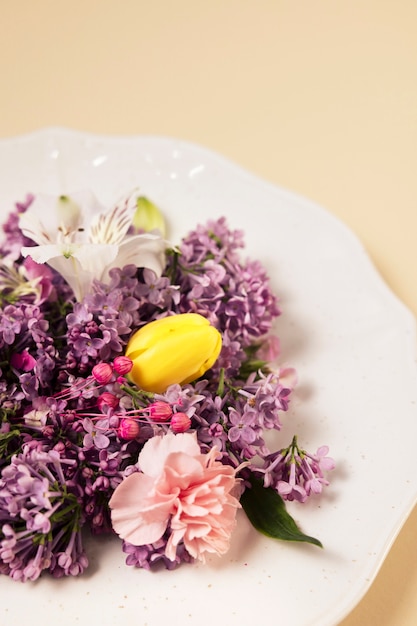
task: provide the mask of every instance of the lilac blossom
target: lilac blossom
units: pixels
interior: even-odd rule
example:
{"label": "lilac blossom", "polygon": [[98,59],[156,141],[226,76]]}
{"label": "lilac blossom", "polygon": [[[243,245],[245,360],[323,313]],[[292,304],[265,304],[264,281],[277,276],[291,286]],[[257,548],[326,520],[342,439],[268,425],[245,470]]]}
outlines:
{"label": "lilac blossom", "polygon": [[20,308],[13,305],[7,305],[0,313],[0,345],[12,345],[21,330],[24,317],[23,311]]}
{"label": "lilac blossom", "polygon": [[303,502],[311,495],[321,493],[323,486],[330,484],[325,476],[325,472],[330,471],[335,467],[334,459],[327,456],[328,446],[320,446],[315,454],[311,454],[299,447],[295,435],[290,446],[267,456],[262,470],[265,486],[272,486],[286,500],[295,500]]}
{"label": "lilac blossom", "polygon": [[17,202],[15,206],[15,210],[10,213],[5,223],[3,224],[2,229],[5,236],[4,240],[0,244],[0,257],[5,258],[13,262],[18,261],[21,257],[21,251],[22,247],[29,244],[31,240],[24,236],[19,226],[19,221],[20,217],[30,206],[34,200],[35,196],[31,194],[28,194],[23,202]]}
{"label": "lilac blossom", "polygon": [[242,414],[239,414],[232,406],[229,411],[228,419],[231,425],[228,431],[228,438],[230,442],[235,443],[251,444],[257,439],[256,420],[257,416],[255,411],[253,409],[249,410]]}
{"label": "lilac blossom", "polygon": [[83,443],[84,447],[88,449],[93,447],[93,446],[101,450],[102,449],[107,448],[110,442],[109,438],[105,435],[103,431],[108,427],[106,420],[99,420],[95,422],[88,418],[83,420],[83,427],[87,434],[84,436]]}
{"label": "lilac blossom", "polygon": [[123,541],[122,548],[124,553],[127,555],[126,560],[127,565],[148,570],[154,569],[157,565],[162,565],[167,569],[171,570],[176,568],[182,563],[190,563],[194,560],[187,551],[182,543],[177,547],[175,560],[171,560],[165,556],[165,550],[169,535],[169,531],[158,541],[152,544],[141,546],[135,546],[126,541]]}
{"label": "lilac blossom", "polygon": [[206,226],[199,226],[186,237],[179,248],[180,253],[173,260],[168,272],[172,270],[174,278],[180,286],[181,296],[179,307],[180,312],[192,310],[205,316],[223,332],[227,331],[231,339],[237,339],[243,347],[248,346],[253,340],[270,332],[273,320],[280,314],[276,297],[270,289],[267,273],[261,263],[249,260],[244,263],[240,261],[238,249],[243,246],[242,231],[229,231],[225,218],[215,221],[209,221]]}
{"label": "lilac blossom", "polygon": [[[0,481],[0,561],[2,565],[2,571],[15,580],[24,581],[37,579],[45,571],[55,574],[59,566],[62,575],[76,575],[82,572],[88,564],[82,545],[80,530],[83,523],[81,506],[75,493],[71,493],[67,488],[63,463],[58,453],[52,450],[46,452],[42,446],[25,446],[22,452],[11,459],[11,463],[2,470]],[[63,564],[62,553],[67,557]]]}

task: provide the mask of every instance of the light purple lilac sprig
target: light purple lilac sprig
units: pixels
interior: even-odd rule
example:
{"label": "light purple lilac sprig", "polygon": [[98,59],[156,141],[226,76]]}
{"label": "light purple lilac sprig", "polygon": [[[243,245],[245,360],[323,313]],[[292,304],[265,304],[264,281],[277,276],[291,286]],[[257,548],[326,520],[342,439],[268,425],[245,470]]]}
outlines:
{"label": "light purple lilac sprig", "polygon": [[194,560],[181,543],[178,548],[175,559],[171,560],[166,557],[165,552],[167,541],[169,537],[169,530],[160,540],[151,544],[139,546],[135,546],[127,541],[123,541],[122,545],[122,549],[126,556],[126,563],[128,566],[150,570],[155,569],[155,567],[161,566],[169,570],[176,569],[182,563],[190,563]]}
{"label": "light purple lilac sprig", "polygon": [[294,436],[291,444],[287,447],[268,455],[264,460],[264,464],[262,468],[263,480],[265,487],[274,487],[284,500],[305,502],[310,495],[314,494],[318,495],[329,482],[326,477],[326,473],[334,469],[335,463],[331,457],[327,456],[329,451],[328,446],[322,446],[317,449],[316,453],[312,454],[299,447],[297,436]]}
{"label": "light purple lilac sprig", "polygon": [[74,484],[68,485],[63,467],[71,461],[61,457],[57,451],[48,450],[33,440],[23,446],[22,452],[12,457],[10,464],[2,469],[0,481],[0,524],[1,528],[0,555],[0,571],[19,581],[36,580],[44,571],[48,571],[55,577],[66,575],[80,575],[88,565],[88,560],[82,545],[81,530],[84,520],[82,504],[78,486]]}

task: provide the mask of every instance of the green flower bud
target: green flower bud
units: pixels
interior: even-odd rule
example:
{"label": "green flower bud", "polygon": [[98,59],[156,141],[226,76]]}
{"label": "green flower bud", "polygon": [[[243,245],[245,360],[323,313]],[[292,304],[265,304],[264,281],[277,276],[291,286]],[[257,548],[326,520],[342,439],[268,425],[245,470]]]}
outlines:
{"label": "green flower bud", "polygon": [[144,196],[140,196],[137,200],[137,208],[133,218],[132,223],[135,229],[142,232],[143,231],[147,232],[156,230],[160,233],[162,237],[165,237],[166,232],[165,221],[162,214],[155,204],[154,204]]}

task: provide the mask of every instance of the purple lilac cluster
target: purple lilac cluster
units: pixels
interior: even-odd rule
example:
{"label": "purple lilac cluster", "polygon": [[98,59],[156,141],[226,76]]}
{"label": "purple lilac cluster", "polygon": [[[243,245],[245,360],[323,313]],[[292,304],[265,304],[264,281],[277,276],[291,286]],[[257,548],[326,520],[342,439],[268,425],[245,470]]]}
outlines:
{"label": "purple lilac cluster", "polygon": [[3,468],[0,493],[0,505],[2,529],[2,539],[0,543],[0,571],[18,581],[36,580],[43,571],[48,571],[55,577],[81,574],[88,565],[88,560],[83,549],[80,532],[80,519],[82,515],[81,500],[78,495],[79,487],[77,483],[66,480],[64,466],[74,465],[75,461],[64,458],[55,450],[50,450],[34,439],[22,446],[22,452],[13,456],[9,464]]}
{"label": "purple lilac cluster", "polygon": [[[56,577],[81,574],[88,563],[82,544],[83,532],[112,533],[108,502],[116,486],[133,470],[142,445],[150,438],[163,432],[195,430],[203,452],[217,446],[223,462],[238,467],[242,464],[285,498],[303,500],[326,484],[323,471],[332,468],[324,447],[312,456],[294,445],[272,453],[265,442],[265,431],[281,429],[281,414],[287,410],[292,387],[262,359],[273,322],[280,312],[265,270],[259,262],[241,260],[242,232],[230,230],[224,218],[197,227],[184,238],[178,249],[168,252],[165,272],[158,279],[152,271],[131,266],[111,270],[109,284],[96,282],[81,302],[76,302],[62,277],[45,265],[35,267],[20,256],[21,245],[31,245],[18,228],[18,216],[31,204],[32,196],[24,204],[18,204],[3,227],[4,237],[0,250],[0,571],[19,581],[34,580],[46,570]],[[207,318],[223,335],[222,351],[214,367],[201,380],[183,385],[172,385],[162,394],[145,393],[131,384],[127,377],[131,364],[122,354],[132,332],[152,320],[182,312],[197,312]],[[137,547],[123,541],[127,565],[149,569],[159,562],[169,568],[192,559],[180,545],[175,563],[164,557],[167,536],[155,544]]]}
{"label": "purple lilac cluster", "polygon": [[216,365],[216,370],[224,369],[227,378],[236,376],[247,357],[247,349],[257,340],[270,332],[273,321],[280,313],[277,298],[270,288],[266,271],[260,262],[249,260],[242,262],[240,252],[244,245],[242,230],[230,230],[224,217],[216,221],[211,220],[191,231],[182,241],[179,255],[174,255],[167,270],[173,282],[180,286],[180,299],[177,312],[195,312],[204,316],[215,326],[221,330],[223,339],[222,351]]}
{"label": "purple lilac cluster", "polygon": [[166,544],[169,537],[169,532],[168,530],[159,541],[151,544],[140,546],[135,546],[123,540],[122,548],[124,553],[127,555],[126,560],[126,565],[150,570],[158,565],[170,570],[174,569],[182,563],[191,563],[193,559],[181,543],[178,549],[175,560],[171,560],[166,557],[165,552]]}
{"label": "purple lilac cluster", "polygon": [[171,284],[168,278],[162,277],[157,279],[152,271],[145,269],[138,272],[136,267],[129,265],[122,269],[111,269],[109,284],[95,283],[94,293],[86,295],[82,303],[76,303],[66,318],[67,328],[66,338],[69,349],[66,353],[66,367],[70,370],[82,374],[89,372],[98,361],[107,361],[122,353],[130,334],[144,324],[173,312],[179,299],[178,287]]}

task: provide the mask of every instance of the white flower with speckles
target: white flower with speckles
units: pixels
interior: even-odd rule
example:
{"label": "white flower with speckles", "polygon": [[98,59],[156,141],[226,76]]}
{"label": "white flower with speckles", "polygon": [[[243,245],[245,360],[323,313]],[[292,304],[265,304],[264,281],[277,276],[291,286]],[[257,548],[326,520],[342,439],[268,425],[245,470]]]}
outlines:
{"label": "white flower with speckles", "polygon": [[137,206],[137,196],[134,192],[106,212],[91,192],[80,192],[67,196],[50,196],[39,194],[26,212],[21,215],[19,224],[23,234],[38,245],[22,247],[22,256],[29,256],[38,263],[46,263],[62,275],[73,290],[78,302],[90,289],[94,279],[106,282],[110,270],[115,267],[121,268],[129,264],[150,269],[160,276],[165,265],[165,255],[166,243],[159,234],[147,233],[128,235]]}

